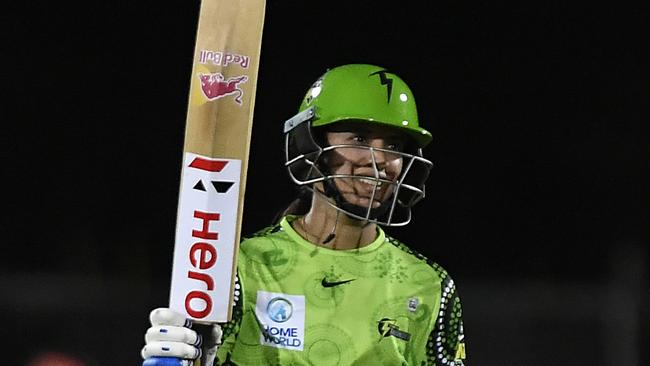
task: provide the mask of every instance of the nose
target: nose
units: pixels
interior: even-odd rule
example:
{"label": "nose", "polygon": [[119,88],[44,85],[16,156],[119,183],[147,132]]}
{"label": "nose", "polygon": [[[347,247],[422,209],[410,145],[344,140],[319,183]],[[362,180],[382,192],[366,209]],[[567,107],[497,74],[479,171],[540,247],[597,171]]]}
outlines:
{"label": "nose", "polygon": [[383,139],[378,139],[371,144],[372,150],[371,164],[374,163],[374,167],[380,172],[385,172],[391,179],[395,176],[399,174],[399,168],[401,165],[401,158],[399,154],[388,152],[388,146]]}
{"label": "nose", "polygon": [[387,154],[385,151],[376,149],[383,149],[383,147],[381,146],[371,146],[373,147],[372,151],[372,155],[371,159],[372,159],[374,164],[379,170],[383,170],[388,160],[387,158]]}

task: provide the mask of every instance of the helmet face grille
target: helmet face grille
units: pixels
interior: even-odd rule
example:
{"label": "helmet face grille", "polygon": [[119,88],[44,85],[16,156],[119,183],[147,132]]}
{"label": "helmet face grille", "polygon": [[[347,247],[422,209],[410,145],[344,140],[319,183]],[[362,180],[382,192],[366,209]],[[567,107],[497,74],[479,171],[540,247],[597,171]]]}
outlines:
{"label": "helmet face grille", "polygon": [[[332,206],[351,217],[387,226],[397,226],[406,225],[411,220],[411,207],[424,197],[424,184],[433,165],[430,161],[422,157],[420,148],[416,153],[401,152],[358,145],[343,145],[321,146],[314,137],[309,123],[303,123],[287,133],[285,139],[286,158],[285,165],[293,182],[300,186],[307,186],[316,194],[324,195]],[[361,176],[350,174],[334,174],[330,172],[328,161],[331,154],[346,149],[361,149],[370,154],[374,162],[377,153],[388,153],[399,157],[403,163],[399,176],[392,180],[385,177],[374,163],[373,165],[374,174]],[[364,185],[367,189],[369,202],[367,206],[356,205],[346,200],[337,187],[337,183]],[[322,182],[322,190],[314,188],[314,183]]]}

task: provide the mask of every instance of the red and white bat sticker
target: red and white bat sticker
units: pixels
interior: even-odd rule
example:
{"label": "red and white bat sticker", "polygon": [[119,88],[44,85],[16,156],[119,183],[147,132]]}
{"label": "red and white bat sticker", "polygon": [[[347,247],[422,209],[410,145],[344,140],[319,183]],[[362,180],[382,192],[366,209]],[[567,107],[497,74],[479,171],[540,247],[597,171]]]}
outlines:
{"label": "red and white bat sticker", "polygon": [[186,152],[182,169],[171,287],[170,298],[170,308],[185,314],[190,318],[204,322],[222,322],[227,321],[235,246],[241,167],[241,161],[233,159],[217,159]]}

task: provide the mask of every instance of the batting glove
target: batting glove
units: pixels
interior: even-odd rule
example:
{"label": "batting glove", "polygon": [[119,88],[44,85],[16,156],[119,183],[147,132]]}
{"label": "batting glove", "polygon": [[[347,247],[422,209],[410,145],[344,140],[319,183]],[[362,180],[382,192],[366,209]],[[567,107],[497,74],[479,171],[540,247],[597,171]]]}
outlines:
{"label": "batting glove", "polygon": [[144,361],[142,366],[191,366],[196,359],[201,358],[201,364],[207,366],[212,365],[217,351],[218,346],[221,342],[222,331],[220,326],[216,324],[210,326],[209,334],[205,339],[192,328],[192,321],[181,314],[168,308],[156,308],[150,314],[150,321],[152,326],[148,329],[145,335],[145,345],[141,351],[141,355]]}

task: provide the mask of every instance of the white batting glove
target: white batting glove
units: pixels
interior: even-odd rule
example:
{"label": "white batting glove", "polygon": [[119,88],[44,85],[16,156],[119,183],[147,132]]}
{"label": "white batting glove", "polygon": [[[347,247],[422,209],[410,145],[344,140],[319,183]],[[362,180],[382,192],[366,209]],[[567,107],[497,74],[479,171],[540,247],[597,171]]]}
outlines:
{"label": "white batting glove", "polygon": [[215,358],[218,346],[221,342],[222,331],[220,326],[216,324],[210,326],[210,333],[206,342],[202,345],[203,337],[191,328],[192,322],[181,314],[168,308],[156,308],[150,314],[150,321],[152,326],[147,331],[145,335],[145,345],[140,353],[144,360],[143,366],[191,366],[195,360],[203,355],[201,365],[211,366]]}

